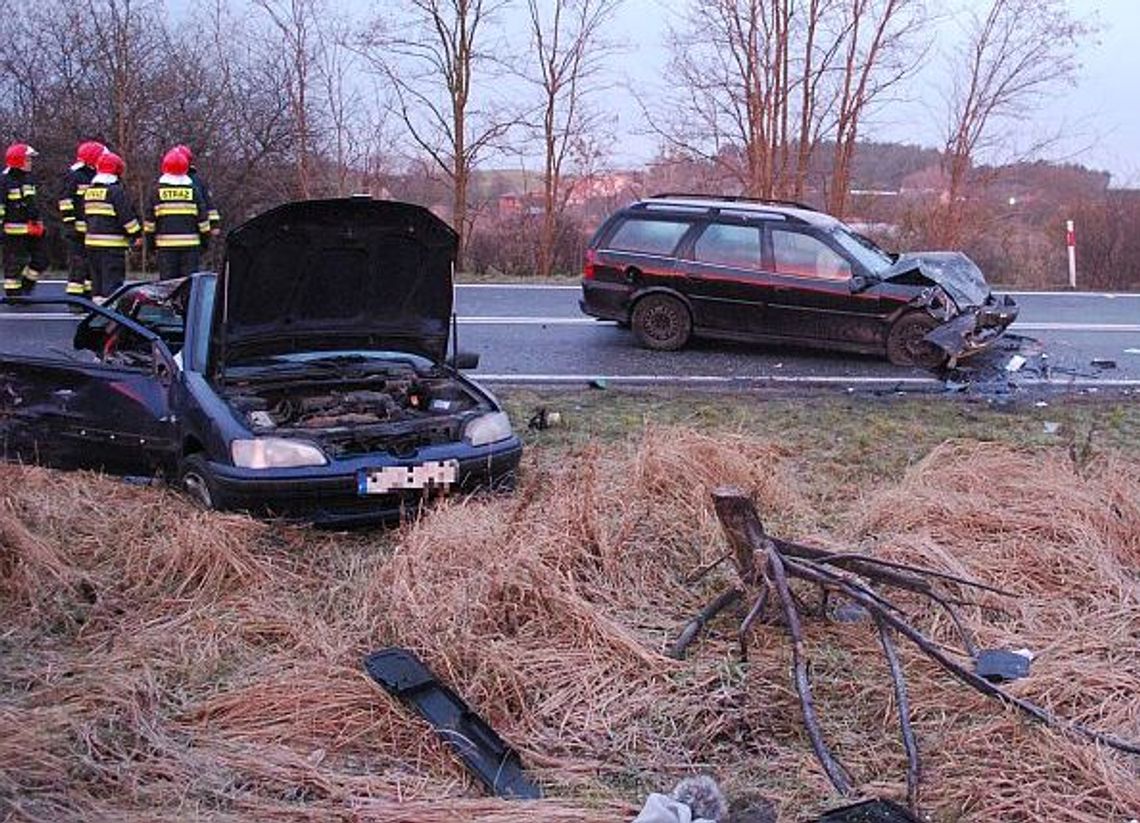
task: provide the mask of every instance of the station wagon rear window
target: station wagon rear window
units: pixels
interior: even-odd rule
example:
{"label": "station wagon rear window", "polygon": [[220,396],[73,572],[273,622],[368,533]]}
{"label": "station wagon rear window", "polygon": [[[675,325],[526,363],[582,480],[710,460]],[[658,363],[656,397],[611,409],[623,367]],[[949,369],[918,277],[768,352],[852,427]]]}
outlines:
{"label": "station wagon rear window", "polygon": [[711,224],[704,231],[694,245],[694,258],[699,262],[725,266],[758,269],[761,265],[761,229],[756,226],[743,226],[719,224]]}
{"label": "station wagon rear window", "polygon": [[681,239],[692,224],[686,221],[653,220],[634,218],[625,221],[616,231],[608,244],[609,248],[614,250],[657,255],[668,255],[672,253]]}

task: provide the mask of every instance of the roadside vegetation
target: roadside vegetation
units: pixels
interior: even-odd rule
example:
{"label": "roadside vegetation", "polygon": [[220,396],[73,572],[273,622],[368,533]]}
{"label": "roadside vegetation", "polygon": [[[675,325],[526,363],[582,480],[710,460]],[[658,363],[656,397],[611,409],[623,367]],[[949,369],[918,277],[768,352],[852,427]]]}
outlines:
{"label": "roadside vegetation", "polygon": [[[15,819],[354,819],[396,821],[587,821],[631,819],[644,795],[697,770],[715,775],[732,798],[763,796],[792,821],[835,803],[802,729],[781,625],[758,626],[747,665],[737,661],[734,617],[721,617],[680,663],[661,654],[687,619],[727,580],[728,569],[688,582],[726,546],[708,496],[715,485],[736,484],[751,493],[770,533],[835,549],[847,547],[974,578],[1020,593],[1014,602],[986,594],[962,609],[983,647],[1029,648],[1037,654],[1030,677],[1010,689],[1097,729],[1140,738],[1140,579],[1140,408],[1132,399],[1051,401],[1046,408],[910,399],[514,390],[503,397],[520,429],[541,405],[562,415],[557,426],[525,434],[529,442],[517,494],[445,501],[420,520],[393,530],[333,534],[199,511],[178,494],[95,476],[0,464],[0,811]],[[959,686],[903,647],[915,725],[926,766],[922,806],[934,821],[1127,819],[1140,805],[1136,760],[1045,730]],[[905,765],[875,633],[869,625],[807,620],[815,697],[827,736],[866,792],[901,798]],[[387,645],[409,646],[516,747],[547,793],[540,807],[485,798],[427,728],[365,678],[363,654]],[[951,637],[944,620],[915,601],[903,604],[941,640]]]}

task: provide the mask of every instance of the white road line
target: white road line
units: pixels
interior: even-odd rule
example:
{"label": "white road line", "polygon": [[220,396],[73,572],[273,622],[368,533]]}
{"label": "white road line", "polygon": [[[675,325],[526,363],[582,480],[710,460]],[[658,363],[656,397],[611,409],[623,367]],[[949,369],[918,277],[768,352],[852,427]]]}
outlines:
{"label": "white road line", "polygon": [[1010,328],[1014,330],[1033,331],[1063,331],[1123,333],[1140,332],[1140,324],[1073,323],[1055,322],[1015,322]]}
{"label": "white road line", "polygon": [[1004,294],[1016,297],[1059,297],[1112,299],[1125,298],[1140,299],[1140,293],[1087,292],[1063,291],[1007,291],[995,286],[992,290],[999,294]]}
{"label": "white road line", "polygon": [[478,325],[617,325],[614,321],[597,320],[591,317],[536,317],[508,315],[504,316],[460,316],[457,321],[462,324]]}
{"label": "white road line", "polygon": [[505,283],[455,283],[457,289],[499,289],[522,290],[541,290],[560,291],[564,290],[577,291],[581,291],[581,285],[537,284],[529,284],[521,283],[517,284]]}
{"label": "white road line", "polygon": [[77,321],[83,318],[84,315],[77,313],[47,312],[2,312],[0,315],[0,320],[73,320]]}
{"label": "white road line", "polygon": [[[1140,293],[1055,291],[1008,291],[998,286],[993,286],[995,292],[1016,297],[1064,297],[1069,298],[1140,299]],[[457,289],[491,289],[573,291],[581,291],[581,285],[557,284],[510,283],[455,283]],[[39,283],[65,285],[67,280],[40,280]]]}
{"label": "white road line", "polygon": [[855,385],[930,386],[942,385],[942,381],[934,378],[915,377],[885,378],[861,376],[848,377],[829,375],[810,376],[764,375],[739,376],[695,375],[581,375],[521,374],[486,374],[473,371],[472,375],[477,381],[492,382],[540,383],[560,384],[565,383],[589,383],[596,380],[620,384],[719,384],[723,385],[742,384],[794,384],[813,383],[835,385]]}
{"label": "white road line", "polygon": [[[615,326],[616,322],[588,317],[499,315],[495,316],[459,316],[458,321],[461,325],[504,326]],[[1060,331],[1090,333],[1140,333],[1140,324],[1080,323],[1017,322],[1010,328],[1016,331],[1034,332],[1039,331]],[[0,312],[0,320],[46,321],[79,320],[83,315],[66,312]]]}
{"label": "white road line", "polygon": [[[856,387],[943,387],[944,382],[935,378],[907,377],[898,378],[855,376],[813,375],[784,376],[770,375],[739,376],[688,375],[680,376],[654,375],[610,375],[488,374],[473,372],[472,377],[481,382],[510,384],[585,385],[597,380],[616,385],[682,385],[686,384],[731,386],[794,385],[818,385]],[[1140,379],[1104,379],[1069,377],[1035,378],[1026,377],[1012,380],[1018,386],[1042,386],[1078,388],[1140,388]]]}

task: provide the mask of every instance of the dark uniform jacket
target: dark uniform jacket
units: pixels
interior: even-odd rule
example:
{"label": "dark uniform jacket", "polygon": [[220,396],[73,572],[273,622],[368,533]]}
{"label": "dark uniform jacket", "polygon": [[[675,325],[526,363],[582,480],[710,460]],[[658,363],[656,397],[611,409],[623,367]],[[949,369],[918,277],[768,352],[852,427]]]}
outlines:
{"label": "dark uniform jacket", "polygon": [[190,168],[189,175],[194,185],[199,191],[206,205],[208,218],[211,229],[216,230],[220,227],[221,215],[213,201],[208,187],[204,180],[199,176],[195,168]]}
{"label": "dark uniform jacket", "polygon": [[83,163],[77,163],[72,165],[64,176],[61,198],[58,205],[62,223],[65,228],[75,232],[71,239],[81,241],[86,228],[83,213],[83,200],[84,194],[95,174],[95,170]]}
{"label": "dark uniform jacket", "polygon": [[85,246],[89,251],[95,249],[126,249],[142,229],[129,201],[125,188],[115,175],[96,174],[84,194],[83,209],[86,225]]}
{"label": "dark uniform jacket", "polygon": [[40,221],[40,214],[36,200],[36,184],[29,172],[16,168],[7,168],[0,176],[0,190],[4,199],[0,206],[0,218],[3,222],[3,233],[8,236],[27,236],[29,232],[29,225]]}
{"label": "dark uniform jacket", "polygon": [[200,248],[204,237],[208,238],[211,227],[205,197],[189,176],[163,175],[154,190],[144,216],[144,232],[153,235],[157,249],[173,249]]}

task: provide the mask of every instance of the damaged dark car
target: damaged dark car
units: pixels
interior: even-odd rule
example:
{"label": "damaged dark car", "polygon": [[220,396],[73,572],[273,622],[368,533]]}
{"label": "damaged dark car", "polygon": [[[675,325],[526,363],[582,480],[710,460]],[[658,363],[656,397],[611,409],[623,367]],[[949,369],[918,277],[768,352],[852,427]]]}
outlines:
{"label": "damaged dark car", "polygon": [[127,284],[101,306],[76,298],[12,300],[27,303],[59,302],[84,310],[71,344],[32,355],[0,355],[0,444],[4,458],[55,466],[170,478],[205,506],[338,525],[387,520],[415,510],[423,500],[450,491],[511,487],[523,449],[505,413],[492,395],[458,371],[476,365],[476,355],[449,352],[456,234],[430,212],[409,204],[353,198],[287,204],[253,219],[227,235],[223,274],[203,273],[155,284]]}
{"label": "damaged dark car", "polygon": [[660,195],[636,202],[614,214],[597,230],[587,250],[580,305],[583,313],[631,328],[639,344],[652,349],[675,351],[696,337],[752,342],[776,342],[881,355],[896,364],[938,368],[990,348],[1017,317],[1018,307],[1008,295],[994,295],[977,265],[959,251],[891,255],[835,218],[800,204],[742,198],[682,194]]}

